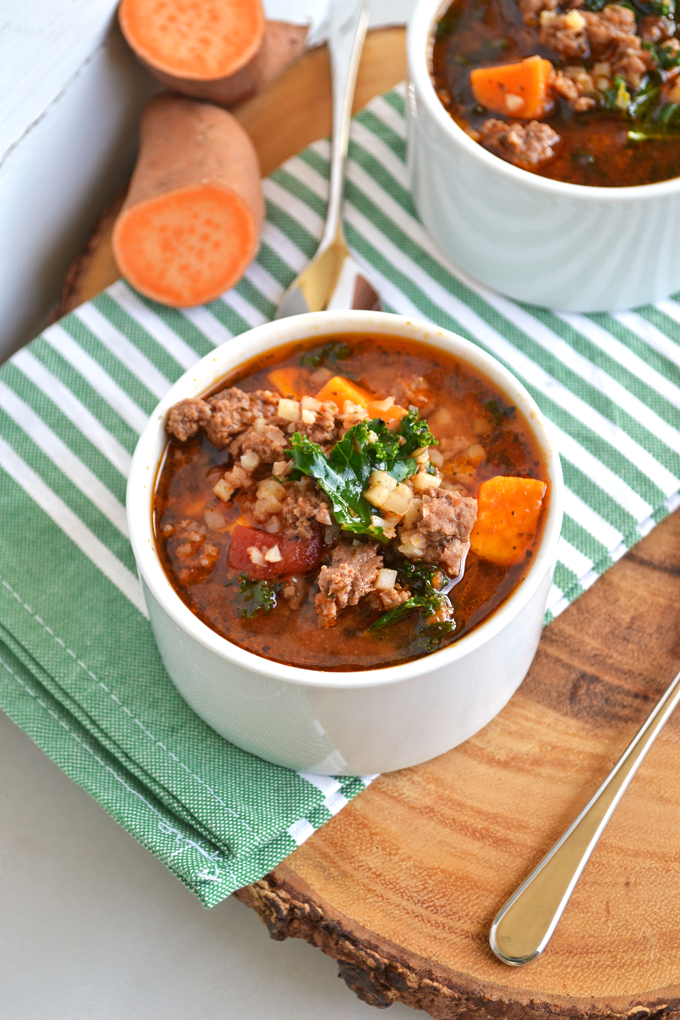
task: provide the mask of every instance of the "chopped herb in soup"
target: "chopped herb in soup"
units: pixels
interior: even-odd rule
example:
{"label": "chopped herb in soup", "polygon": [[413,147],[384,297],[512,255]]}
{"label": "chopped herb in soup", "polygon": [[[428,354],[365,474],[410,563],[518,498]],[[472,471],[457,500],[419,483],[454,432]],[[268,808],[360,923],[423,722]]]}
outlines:
{"label": "chopped herb in soup", "polygon": [[680,176],[680,45],[675,18],[675,0],[623,0],[618,5],[595,0],[454,0],[434,29],[431,72],[439,98],[454,120],[474,139],[496,155],[524,169],[568,183],[612,187],[646,184]]}
{"label": "chopped herb in soup", "polygon": [[483,378],[440,350],[393,337],[344,335],[283,347],[241,368],[210,396],[178,402],[167,418],[168,443],[157,483],[154,508],[157,547],[169,579],[186,605],[215,632],[255,654],[297,666],[327,670],[369,669],[404,662],[444,647],[472,629],[502,602],[527,572],[540,534],[548,489],[535,441],[520,414]]}

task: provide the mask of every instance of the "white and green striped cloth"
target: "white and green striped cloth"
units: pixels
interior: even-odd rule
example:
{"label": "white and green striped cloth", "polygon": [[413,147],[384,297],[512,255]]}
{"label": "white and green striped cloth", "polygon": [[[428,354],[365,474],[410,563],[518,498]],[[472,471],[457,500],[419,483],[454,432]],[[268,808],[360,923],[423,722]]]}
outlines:
{"label": "white and green striped cloth", "polygon": [[[151,634],[127,536],[124,508],[125,479],[137,437],[159,398],[180,374],[214,346],[270,318],[283,291],[316,250],[325,212],[329,148],[326,141],[311,146],[264,182],[268,209],[259,256],[237,288],[205,307],[180,311],[152,304],[121,281],[50,328],[0,369],[0,704],[63,769],[209,905],[268,872],[371,780],[304,776],[264,762],[230,745],[201,722],[178,696],[162,667]],[[373,102],[353,123],[347,187],[346,226],[351,247],[372,267],[388,310],[436,322],[474,341],[500,359],[522,380],[556,428],[567,487],[566,515],[547,620],[551,620],[680,501],[680,304],[676,299],[618,315],[559,314],[519,305],[476,284],[437,252],[416,217],[406,183],[403,89],[397,89]]]}

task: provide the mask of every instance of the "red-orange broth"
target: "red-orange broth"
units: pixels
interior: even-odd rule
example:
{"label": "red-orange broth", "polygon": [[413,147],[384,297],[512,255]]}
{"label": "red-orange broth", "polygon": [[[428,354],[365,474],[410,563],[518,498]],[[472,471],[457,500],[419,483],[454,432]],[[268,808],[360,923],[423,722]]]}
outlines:
{"label": "red-orange broth", "polygon": [[[468,552],[463,578],[449,593],[455,624],[454,632],[433,636],[415,611],[396,624],[371,634],[365,631],[382,614],[367,599],[343,609],[334,628],[319,627],[313,605],[318,582],[311,580],[301,607],[294,609],[279,596],[274,610],[245,618],[239,571],[227,565],[232,527],[237,518],[249,515],[249,499],[237,493],[227,505],[216,497],[212,487],[232,461],[226,449],[218,449],[201,433],[182,442],[171,436],[159,469],[154,504],[154,528],[159,556],[172,585],[186,606],[210,628],[234,644],[263,657],[299,667],[332,671],[363,670],[406,662],[458,640],[491,614],[503,602],[527,572],[540,538],[547,496],[536,535],[518,562],[509,567],[496,565]],[[320,357],[333,345],[325,363],[330,371],[351,379],[379,397],[393,395],[418,407],[444,449],[460,446],[461,437],[470,440],[466,449],[482,446],[483,456],[461,453],[450,458],[449,477],[474,497],[481,482],[495,475],[512,475],[546,480],[547,475],[535,441],[522,415],[484,378],[443,351],[397,337],[351,334],[289,344],[247,363],[220,382],[213,392],[235,385],[246,391],[274,389],[267,377],[273,368],[294,368],[307,392],[316,392],[309,378],[317,367],[300,363]],[[177,540],[163,535],[187,519],[198,522],[219,553],[208,570],[177,556]],[[204,527],[205,514],[218,511],[226,525],[218,530]],[[388,567],[398,556],[394,541],[379,549]]]}

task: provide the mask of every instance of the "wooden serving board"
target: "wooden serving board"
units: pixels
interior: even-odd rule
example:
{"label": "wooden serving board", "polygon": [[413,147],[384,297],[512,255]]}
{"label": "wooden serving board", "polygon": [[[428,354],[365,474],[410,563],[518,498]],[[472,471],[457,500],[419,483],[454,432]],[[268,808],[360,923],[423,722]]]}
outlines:
{"label": "wooden serving board", "polygon": [[[488,948],[488,930],[495,913],[593,794],[680,665],[680,514],[664,521],[546,630],[528,678],[503,712],[476,737],[430,763],[379,778],[268,876],[236,895],[260,914],[274,939],[301,936],[338,960],[342,977],[362,999],[381,1008],[399,1000],[440,1020],[511,1017],[538,1020],[547,1012],[572,1017],[618,1017],[639,1020],[680,1012],[680,720],[671,721],[641,769],[589,863],[544,957],[526,968],[510,969],[497,962]],[[238,115],[256,140],[265,174],[309,142],[328,133],[330,117],[327,57],[316,50],[262,96],[243,106]],[[109,249],[113,213],[104,217],[87,250],[72,270],[61,311],[74,307],[118,277]],[[357,106],[404,77],[404,35],[400,29],[370,34],[362,66]]]}

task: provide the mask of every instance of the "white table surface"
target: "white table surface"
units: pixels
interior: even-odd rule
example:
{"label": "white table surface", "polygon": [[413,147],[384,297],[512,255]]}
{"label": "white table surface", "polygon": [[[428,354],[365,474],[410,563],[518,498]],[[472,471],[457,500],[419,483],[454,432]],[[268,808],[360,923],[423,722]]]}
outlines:
{"label": "white table surface", "polygon": [[[7,717],[0,713],[0,1015],[5,1020],[346,1020],[376,1020],[377,1010],[358,1000],[337,975],[337,963],[301,940],[272,941],[257,915],[232,897],[208,911],[153,857],[112,820],[85,792],[70,781]],[[390,1007],[389,1020],[406,1020],[415,1013],[400,1003]]]}
{"label": "white table surface", "polygon": [[[301,940],[274,943],[255,914],[231,898],[209,911],[152,856],[115,823],[86,793],[76,786],[15,726],[0,712],[0,1014],[4,1020],[216,1020],[366,1020],[380,1014],[358,1000],[338,977],[335,962]],[[404,21],[415,0],[373,0],[373,23]],[[389,1012],[390,1020],[405,1020],[414,1013],[398,1003]],[[97,17],[108,0],[96,0],[88,8]],[[88,3],[73,0],[75,10],[87,13]]]}

